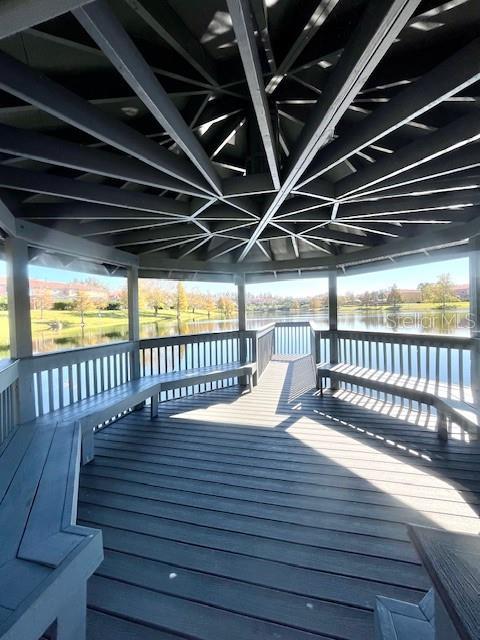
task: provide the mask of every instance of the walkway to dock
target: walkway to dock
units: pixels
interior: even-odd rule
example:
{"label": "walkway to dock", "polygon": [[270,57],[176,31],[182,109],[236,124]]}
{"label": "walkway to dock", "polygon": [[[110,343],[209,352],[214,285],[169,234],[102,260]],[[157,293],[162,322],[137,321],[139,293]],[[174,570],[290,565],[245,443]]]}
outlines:
{"label": "walkway to dock", "polygon": [[332,396],[317,397],[310,358],[286,357],[271,362],[252,394],[233,387],[161,403],[158,420],[150,421],[147,410],[133,413],[96,435],[96,459],[82,471],[78,515],[80,523],[103,529],[105,560],[89,584],[89,640],[172,640],[180,637],[207,640],[302,640],[323,638],[373,640],[373,611],[376,594],[417,602],[430,586],[407,535],[405,523],[416,523],[473,533],[480,533],[480,445],[453,440],[441,445],[433,431]]}

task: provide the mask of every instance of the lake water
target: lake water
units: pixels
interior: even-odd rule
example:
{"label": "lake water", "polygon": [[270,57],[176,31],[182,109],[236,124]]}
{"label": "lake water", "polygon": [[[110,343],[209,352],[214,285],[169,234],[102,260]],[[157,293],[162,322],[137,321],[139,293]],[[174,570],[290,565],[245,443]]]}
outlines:
{"label": "lake water", "polygon": [[[342,312],[339,316],[339,329],[347,329],[377,331],[389,331],[403,333],[421,333],[459,335],[469,336],[470,331],[469,314],[467,310],[453,310],[405,311],[395,312],[372,309],[368,311]],[[61,330],[48,329],[34,339],[34,353],[40,353],[91,346],[128,339],[128,324],[110,327],[89,329],[88,325],[73,334],[71,328],[66,333]],[[202,319],[197,321],[167,321],[149,322],[141,325],[141,338],[148,338],[205,332],[214,332],[234,330],[238,328],[237,319],[224,319],[208,320]],[[328,329],[328,315],[326,310],[318,313],[298,314],[289,314],[281,313],[255,316],[248,319],[248,328],[257,328],[274,321],[312,321],[321,329]]]}

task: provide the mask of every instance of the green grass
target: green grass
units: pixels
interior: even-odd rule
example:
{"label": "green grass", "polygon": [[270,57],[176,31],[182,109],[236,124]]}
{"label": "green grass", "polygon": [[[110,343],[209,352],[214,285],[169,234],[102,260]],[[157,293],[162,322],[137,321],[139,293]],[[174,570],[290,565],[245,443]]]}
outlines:
{"label": "green grass", "polygon": [[[396,308],[400,311],[430,311],[434,312],[442,310],[442,306],[437,303],[423,302],[415,303],[402,303]],[[388,305],[371,306],[353,305],[340,305],[339,310],[343,312],[374,311],[387,311],[391,312],[395,309]],[[446,311],[465,310],[469,310],[469,301],[459,301],[448,303],[445,309]]]}
{"label": "green grass", "polygon": [[[79,313],[71,311],[58,311],[46,310],[42,312],[38,310],[32,310],[32,337],[39,337],[46,331],[50,331],[55,328],[58,336],[67,337],[77,334],[81,326],[81,318]],[[125,326],[128,322],[127,311],[97,311],[84,313],[84,328],[89,330],[111,328]],[[177,318],[177,313],[175,309],[159,310],[157,317],[152,311],[140,311],[140,324],[148,324],[154,322],[175,322]],[[8,311],[0,311],[0,352],[8,349],[9,339]],[[208,313],[203,310],[196,310],[195,314],[188,312],[182,313],[181,321],[201,320],[208,319]],[[211,319],[219,318],[219,314],[211,313]],[[62,325],[56,329],[57,324]]]}

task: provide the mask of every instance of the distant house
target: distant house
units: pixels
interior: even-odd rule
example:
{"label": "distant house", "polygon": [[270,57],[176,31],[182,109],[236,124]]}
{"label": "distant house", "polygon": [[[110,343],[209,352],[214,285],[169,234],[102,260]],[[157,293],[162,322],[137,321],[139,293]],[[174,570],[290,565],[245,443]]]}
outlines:
{"label": "distant house", "polygon": [[[105,297],[105,288],[93,281],[85,282],[70,282],[70,283],[50,281],[31,278],[29,282],[31,305],[34,310],[40,306],[39,300],[48,293],[53,302],[61,301],[64,302],[69,302],[73,301],[78,291],[83,290],[88,291],[92,297],[102,301]],[[0,276],[0,296],[7,296],[6,276]]]}
{"label": "distant house", "polygon": [[461,300],[468,300],[469,298],[469,285],[467,284],[463,284],[459,285],[454,285],[453,290],[454,288],[455,295]]}
{"label": "distant house", "polygon": [[399,289],[399,293],[401,297],[402,302],[418,303],[422,301],[422,294],[420,290],[416,289]]}

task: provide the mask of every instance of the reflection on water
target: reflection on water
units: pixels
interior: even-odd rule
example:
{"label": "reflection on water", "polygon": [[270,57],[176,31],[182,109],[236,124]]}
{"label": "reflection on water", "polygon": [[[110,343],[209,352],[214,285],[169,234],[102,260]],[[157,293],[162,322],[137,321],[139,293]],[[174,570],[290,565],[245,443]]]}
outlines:
{"label": "reflection on water", "polygon": [[[450,311],[434,310],[414,312],[408,311],[372,310],[365,311],[342,312],[339,317],[339,329],[346,329],[380,331],[389,331],[405,333],[425,333],[459,335],[469,335],[472,328],[468,311]],[[33,346],[35,354],[91,346],[128,339],[128,324],[111,327],[98,328],[78,327],[78,331],[51,328],[34,337]],[[234,330],[238,328],[237,319],[227,319],[205,320],[196,320],[181,321],[151,321],[141,325],[141,338],[148,338],[205,332],[209,333],[214,332]],[[310,313],[304,315],[280,313],[250,317],[248,321],[248,327],[253,329],[274,321],[304,321],[311,320],[321,329],[328,329],[328,315],[326,311]],[[4,346],[0,346],[0,358],[8,356]]]}

